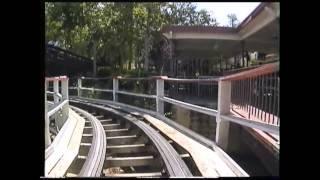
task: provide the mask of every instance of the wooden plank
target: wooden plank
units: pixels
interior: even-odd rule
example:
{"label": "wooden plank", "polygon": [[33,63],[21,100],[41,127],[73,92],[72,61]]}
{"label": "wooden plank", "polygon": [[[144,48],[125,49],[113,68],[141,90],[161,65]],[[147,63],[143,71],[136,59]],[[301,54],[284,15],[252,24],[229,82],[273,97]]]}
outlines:
{"label": "wooden plank", "polygon": [[191,157],[190,154],[180,154],[180,157],[183,158]]}
{"label": "wooden plank", "polygon": [[80,143],[80,146],[91,146],[93,144],[89,143]]}
{"label": "wooden plank", "polygon": [[67,173],[66,176],[67,177],[77,177],[79,175],[71,173]]}
{"label": "wooden plank", "polygon": [[204,146],[190,138],[176,130],[165,123],[147,114],[143,114],[143,117],[171,139],[184,148],[191,155],[197,166],[202,175],[202,176],[206,177],[235,176],[234,172],[229,168],[217,154],[217,153],[210,149]]}
{"label": "wooden plank", "polygon": [[143,139],[139,139],[138,140],[137,135],[130,135],[128,136],[118,136],[106,137],[108,144],[109,145],[118,145],[127,144],[134,143],[143,142]]}
{"label": "wooden plank", "polygon": [[120,126],[120,124],[119,123],[115,123],[113,124],[102,124],[103,127],[109,127]]}
{"label": "wooden plank", "polygon": [[106,159],[107,163],[104,164],[104,166],[109,167],[115,167],[132,166],[140,166],[151,165],[156,163],[156,161],[153,156],[140,156],[136,157],[107,157]]}
{"label": "wooden plank", "polygon": [[162,173],[160,172],[151,172],[149,173],[129,173],[113,174],[106,174],[106,177],[155,177],[156,175],[156,177],[160,176],[158,177],[162,176]]}
{"label": "wooden plank", "polygon": [[107,148],[107,152],[112,153],[135,153],[148,152],[149,149],[150,151],[150,148],[144,144],[131,144],[129,145],[125,144],[123,145],[108,145]]}
{"label": "wooden plank", "polygon": [[87,159],[87,156],[83,156],[79,155],[76,157],[79,159],[85,159],[83,160]]}
{"label": "wooden plank", "polygon": [[[54,141],[50,146],[53,148],[53,152],[52,153],[45,161],[45,175],[49,175],[50,172],[58,162],[59,160],[63,155],[66,152],[69,141],[71,139],[73,131],[77,123],[77,119],[69,117],[63,126],[58,135]],[[69,109],[69,114],[70,112],[70,107]]]}
{"label": "wooden plank", "polygon": [[124,129],[117,129],[105,130],[105,132],[116,132],[127,131],[130,129],[126,128],[122,128]]}
{"label": "wooden plank", "polygon": [[107,140],[114,139],[120,139],[133,138],[137,138],[137,135],[130,135],[128,136],[115,136],[111,137],[107,137],[106,136]]}
{"label": "wooden plank", "polygon": [[70,166],[77,155],[79,151],[79,149],[81,142],[81,135],[83,131],[84,123],[85,125],[85,120],[77,114],[72,110],[70,108],[69,113],[69,117],[77,120],[77,121],[76,125],[72,134],[72,136],[68,145],[67,150],[63,155],[62,157],[51,171],[48,176],[51,177],[63,177],[69,167]]}
{"label": "wooden plank", "polygon": [[104,120],[98,120],[102,123],[103,122],[111,122],[113,120],[111,119],[102,119]]}

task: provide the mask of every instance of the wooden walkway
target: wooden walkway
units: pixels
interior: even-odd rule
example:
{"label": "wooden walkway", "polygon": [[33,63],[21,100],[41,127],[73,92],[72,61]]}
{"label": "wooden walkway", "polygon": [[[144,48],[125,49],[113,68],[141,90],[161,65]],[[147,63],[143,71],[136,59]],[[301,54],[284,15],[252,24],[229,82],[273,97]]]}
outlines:
{"label": "wooden walkway", "polygon": [[[154,126],[159,129],[162,133],[166,135],[175,142],[184,148],[190,155],[194,161],[197,166],[203,177],[227,177],[244,176],[248,176],[246,172],[244,172],[239,166],[235,165],[237,169],[230,167],[230,164],[227,164],[221,157],[221,153],[207,147],[194,140],[175,129],[164,122],[147,114],[136,112],[130,112],[143,117]],[[219,148],[218,146],[214,148]]]}
{"label": "wooden walkway", "polygon": [[[78,154],[79,149],[83,130],[85,124],[85,120],[71,109],[69,109],[69,117],[65,124],[56,138],[54,142],[58,143],[51,143],[51,148],[53,152],[46,158],[45,165],[45,172],[47,177],[63,177],[66,171],[73,161]],[[59,139],[58,135],[62,136],[63,134],[63,138]],[[46,152],[46,156],[47,154],[50,152]]]}

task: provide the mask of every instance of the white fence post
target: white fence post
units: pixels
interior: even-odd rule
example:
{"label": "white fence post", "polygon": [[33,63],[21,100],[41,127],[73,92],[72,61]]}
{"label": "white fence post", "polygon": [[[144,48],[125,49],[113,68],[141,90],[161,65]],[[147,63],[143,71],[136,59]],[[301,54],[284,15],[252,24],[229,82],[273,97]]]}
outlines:
{"label": "white fence post", "polygon": [[78,78],[77,89],[78,93],[78,97],[81,97],[81,94],[82,82],[81,78]]}
{"label": "white fence post", "polygon": [[49,127],[49,123],[48,110],[47,95],[48,81],[45,81],[45,132],[44,130],[45,136],[45,147],[47,148],[51,143],[50,134]]}
{"label": "white fence post", "polygon": [[62,100],[64,100],[68,99],[68,87],[69,79],[68,78],[66,79],[61,80],[61,90]]}
{"label": "white fence post", "polygon": [[[59,90],[59,80],[55,79],[53,81],[53,89],[54,95],[53,93],[54,102],[54,106],[56,106],[59,102],[59,96],[58,98]],[[61,128],[60,123],[61,125],[60,120],[60,114],[58,113],[54,114],[53,116],[55,120],[55,124],[58,126],[59,130]]]}
{"label": "white fence post", "polygon": [[54,80],[53,82],[53,86],[54,96],[53,94],[54,100],[54,104],[57,104],[59,101],[59,97],[57,95],[59,92],[59,81],[58,80]]}
{"label": "white fence post", "polygon": [[230,110],[231,92],[231,81],[223,81],[219,80],[218,89],[218,111],[216,119],[217,124],[216,129],[216,142],[222,149],[227,150],[228,145],[229,131],[229,121],[223,121],[220,116],[221,115],[229,114]]}
{"label": "white fence post", "polygon": [[[68,97],[68,86],[69,80],[67,77],[66,79],[62,79],[61,82],[61,89],[62,101],[70,99]],[[67,102],[62,108],[62,118],[60,123],[61,123],[59,128],[60,130],[68,118],[69,116],[69,102]]]}
{"label": "white fence post", "polygon": [[116,102],[118,101],[118,97],[116,91],[118,91],[119,86],[119,82],[118,78],[120,77],[113,77],[113,101]]}
{"label": "white fence post", "polygon": [[156,101],[156,107],[157,113],[161,114],[162,116],[164,113],[164,103],[161,99],[160,101],[160,97],[163,97],[164,95],[164,80],[160,77],[159,76],[156,80],[156,96],[157,94]]}

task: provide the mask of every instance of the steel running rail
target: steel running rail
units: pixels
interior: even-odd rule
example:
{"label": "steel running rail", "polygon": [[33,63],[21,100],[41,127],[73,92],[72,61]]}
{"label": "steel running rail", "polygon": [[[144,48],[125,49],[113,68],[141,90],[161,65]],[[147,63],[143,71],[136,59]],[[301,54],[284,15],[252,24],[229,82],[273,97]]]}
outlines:
{"label": "steel running rail", "polygon": [[128,113],[121,112],[114,109],[94,104],[90,103],[72,100],[70,100],[70,102],[84,105],[98,109],[110,112],[115,115],[119,117],[123,118],[130,122],[134,124],[144,132],[152,142],[155,146],[160,154],[165,164],[167,170],[170,177],[190,177],[193,175],[192,174],[180,156],[175,150],[159,133],[144,122],[139,120]]}

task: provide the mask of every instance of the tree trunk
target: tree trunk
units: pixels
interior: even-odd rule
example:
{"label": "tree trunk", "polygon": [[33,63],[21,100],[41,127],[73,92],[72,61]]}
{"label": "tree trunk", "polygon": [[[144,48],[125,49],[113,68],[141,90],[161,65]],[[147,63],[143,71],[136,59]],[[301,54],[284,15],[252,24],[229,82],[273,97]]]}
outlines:
{"label": "tree trunk", "polygon": [[144,70],[147,71],[149,66],[149,59],[150,39],[151,41],[150,36],[150,30],[149,26],[150,16],[150,9],[151,8],[147,7],[147,17],[146,36],[144,42]]}

